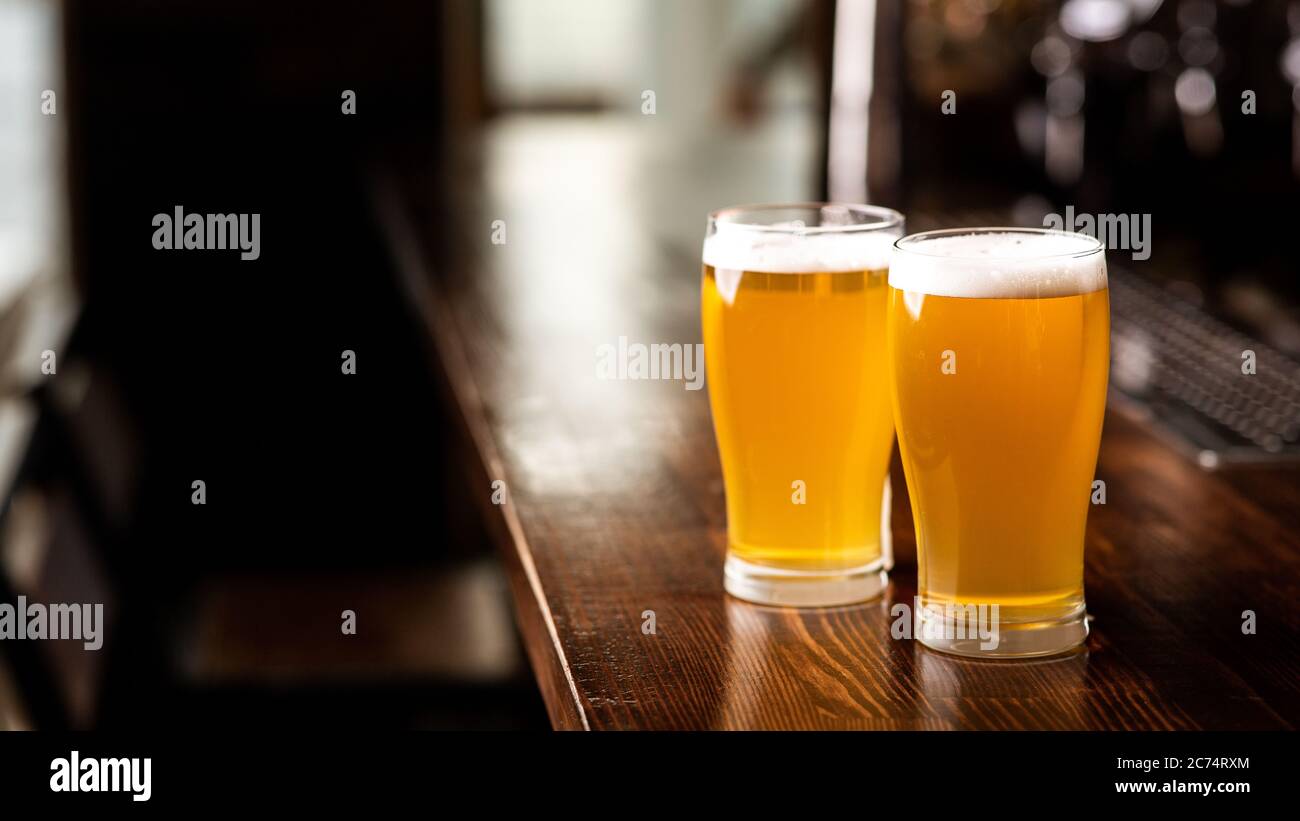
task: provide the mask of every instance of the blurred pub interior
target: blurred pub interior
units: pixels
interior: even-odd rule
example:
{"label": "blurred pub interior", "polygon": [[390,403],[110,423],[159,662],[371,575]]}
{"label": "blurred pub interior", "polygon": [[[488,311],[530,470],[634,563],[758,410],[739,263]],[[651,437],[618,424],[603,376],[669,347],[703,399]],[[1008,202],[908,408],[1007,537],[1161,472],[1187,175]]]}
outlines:
{"label": "blurred pub interior", "polygon": [[[911,230],[967,224],[1042,224],[1046,213],[1152,214],[1150,260],[1112,250],[1116,402],[1138,412],[1209,470],[1294,459],[1300,436],[1300,288],[1292,233],[1300,184],[1300,3],[1283,0],[462,0],[350,3],[0,0],[0,490],[0,600],[105,601],[108,623],[104,649],[88,654],[63,641],[0,643],[0,727],[347,725],[444,728],[546,728],[547,718],[518,638],[470,447],[395,257],[390,209],[419,213],[433,277],[472,276],[484,253],[482,227],[501,214],[518,237],[548,229],[550,242],[509,244],[490,264],[526,267],[537,287],[502,299],[547,299],[547,278],[599,277],[610,251],[660,254],[695,271],[706,212],[735,202],[862,198],[905,211]],[[261,213],[261,257],[154,251],[150,218],[180,205],[189,213]],[[1253,395],[1225,389],[1202,365],[1217,349],[1257,348],[1276,375]],[[625,233],[601,237],[593,219],[614,210]],[[357,636],[340,635],[340,612],[357,612]],[[340,376],[342,351],[356,351],[357,375]],[[356,114],[341,113],[343,91],[355,91]],[[206,504],[191,504],[194,480],[205,482]],[[56,374],[41,372],[45,350],[57,353]],[[55,90],[56,112],[42,113],[44,90]]]}

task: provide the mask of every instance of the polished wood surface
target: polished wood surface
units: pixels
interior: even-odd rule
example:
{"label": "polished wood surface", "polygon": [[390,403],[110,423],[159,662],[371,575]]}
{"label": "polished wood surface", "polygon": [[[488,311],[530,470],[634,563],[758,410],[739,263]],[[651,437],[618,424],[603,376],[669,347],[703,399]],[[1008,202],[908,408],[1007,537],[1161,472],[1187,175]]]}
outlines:
{"label": "polished wood surface", "polygon": [[[1094,506],[1088,523],[1086,587],[1093,632],[1084,651],[1046,662],[982,662],[946,657],[890,635],[892,604],[910,601],[915,589],[914,539],[903,478],[895,457],[893,523],[897,563],[884,599],[859,606],[803,611],[755,606],[729,598],[721,587],[726,522],[723,489],[706,394],[673,381],[603,381],[597,378],[596,349],[625,335],[633,342],[699,343],[699,247],[675,242],[655,227],[674,220],[671,197],[629,211],[647,199],[637,148],[617,155],[626,165],[600,164],[618,142],[555,126],[522,147],[509,136],[487,146],[488,164],[501,172],[458,226],[472,240],[456,255],[427,239],[443,235],[429,200],[438,180],[407,173],[378,188],[381,214],[466,434],[469,467],[510,573],[516,616],[554,726],[558,728],[1173,729],[1295,728],[1300,722],[1300,472],[1273,469],[1234,474],[1208,474],[1157,439],[1141,423],[1112,412],[1107,417],[1097,476],[1107,482],[1107,504]],[[489,238],[496,218],[507,226],[507,243],[495,246]],[[504,480],[509,501],[493,505],[491,482]],[[1257,633],[1242,634],[1243,611],[1255,612]],[[654,611],[655,633],[643,632],[646,611]]]}

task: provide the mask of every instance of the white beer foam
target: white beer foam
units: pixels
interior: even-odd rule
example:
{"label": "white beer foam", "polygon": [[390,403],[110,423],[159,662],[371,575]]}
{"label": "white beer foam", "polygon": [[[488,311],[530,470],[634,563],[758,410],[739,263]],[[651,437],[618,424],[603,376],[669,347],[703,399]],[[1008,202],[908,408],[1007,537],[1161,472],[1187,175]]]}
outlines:
{"label": "white beer foam", "polygon": [[794,274],[843,272],[867,270],[882,270],[888,267],[893,253],[893,244],[902,233],[896,229],[860,230],[856,231],[807,229],[803,230],[755,230],[750,226],[719,224],[717,232],[704,240],[703,263],[720,270]]}
{"label": "white beer foam", "polygon": [[1047,298],[1089,293],[1108,287],[1104,252],[1095,252],[1097,241],[1084,235],[1066,233],[1006,232],[945,235],[919,242],[894,255],[888,281],[895,289],[931,295],[970,298]]}

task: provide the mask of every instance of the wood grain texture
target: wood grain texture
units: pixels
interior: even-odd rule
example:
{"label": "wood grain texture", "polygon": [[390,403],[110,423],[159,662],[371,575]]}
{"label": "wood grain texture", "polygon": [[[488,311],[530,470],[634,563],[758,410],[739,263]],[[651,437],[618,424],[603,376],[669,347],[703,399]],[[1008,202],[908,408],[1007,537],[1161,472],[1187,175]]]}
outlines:
{"label": "wood grain texture", "polygon": [[[1127,417],[1107,416],[1097,476],[1107,481],[1107,505],[1093,507],[1088,523],[1086,589],[1093,630],[1085,651],[1060,659],[1032,662],[981,662],[944,656],[890,636],[892,604],[911,601],[915,585],[914,539],[902,473],[895,458],[893,477],[896,566],[885,598],[862,606],[803,611],[755,606],[729,598],[722,589],[725,518],[723,489],[706,394],[671,381],[603,382],[596,378],[596,347],[623,336],[642,342],[700,342],[698,250],[656,241],[644,214],[617,213],[637,198],[638,177],[617,185],[586,176],[598,171],[557,163],[570,180],[552,180],[547,151],[592,158],[588,146],[542,143],[530,190],[499,192],[458,227],[483,242],[451,254],[437,242],[449,217],[430,205],[434,179],[406,172],[401,192],[388,191],[385,221],[412,227],[396,245],[439,369],[444,369],[476,456],[471,481],[482,482],[485,514],[494,522],[511,576],[521,630],[555,727],[602,729],[1197,729],[1295,728],[1300,722],[1300,546],[1296,533],[1300,486],[1296,473],[1276,469],[1236,475],[1204,473]],[[506,246],[490,245],[487,225],[503,218],[512,233]],[[490,481],[500,478],[510,487],[507,505],[489,505]],[[1258,634],[1241,634],[1244,610],[1257,613]],[[645,610],[655,611],[657,634],[641,632]]]}

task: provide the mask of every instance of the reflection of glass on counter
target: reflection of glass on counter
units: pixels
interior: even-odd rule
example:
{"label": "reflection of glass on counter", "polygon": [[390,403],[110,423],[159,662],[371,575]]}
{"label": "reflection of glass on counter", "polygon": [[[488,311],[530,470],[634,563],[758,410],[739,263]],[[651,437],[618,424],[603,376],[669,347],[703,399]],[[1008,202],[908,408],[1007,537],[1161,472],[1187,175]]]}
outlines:
{"label": "reflection of glass on counter", "polygon": [[[896,676],[899,651],[911,644],[890,639],[890,616],[884,600],[846,607],[804,610],[758,606],[724,596],[726,630],[721,644],[726,657],[715,685],[718,698],[709,725],[716,729],[813,729],[904,730],[948,728],[934,718],[926,706],[913,698],[908,680]],[[819,681],[817,672],[826,662],[828,653],[843,665],[833,681]],[[873,682],[880,675],[895,683],[877,691]]]}
{"label": "reflection of glass on counter", "polygon": [[[1038,728],[1056,730],[1073,730],[1096,725],[1089,715],[1097,710],[1089,702],[1085,683],[1089,660],[1089,652],[1082,648],[1074,654],[1045,659],[1023,659],[1010,663],[963,659],[924,649],[918,641],[915,654],[917,685],[923,701],[953,726],[998,729]],[[1044,697],[1044,680],[1050,680],[1051,706],[1039,703]],[[996,670],[997,675],[975,675],[980,671]],[[1045,725],[1052,717],[1059,720]]]}

